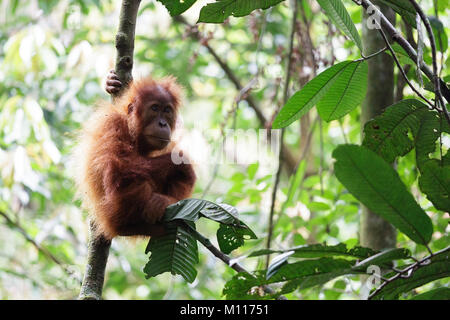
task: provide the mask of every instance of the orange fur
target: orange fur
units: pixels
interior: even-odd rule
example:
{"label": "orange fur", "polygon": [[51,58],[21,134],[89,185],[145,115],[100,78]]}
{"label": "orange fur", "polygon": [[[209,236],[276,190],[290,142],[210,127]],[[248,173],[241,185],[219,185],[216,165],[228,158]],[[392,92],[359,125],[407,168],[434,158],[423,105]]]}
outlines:
{"label": "orange fur", "polygon": [[[138,153],[136,139],[141,134],[142,126],[140,115],[144,102],[151,98],[152,92],[158,85],[170,94],[176,113],[181,101],[181,88],[171,76],[158,81],[150,78],[134,82],[121,98],[112,104],[107,103],[100,106],[88,120],[83,127],[74,156],[76,168],[75,175],[77,194],[81,199],[83,206],[94,220],[100,233],[110,239],[118,235],[152,235],[152,226],[161,219],[167,205],[190,196],[195,182],[195,173],[189,164],[174,165],[170,159],[170,153],[175,145],[174,140],[162,150],[151,150],[145,155]],[[129,110],[130,103],[135,107]]]}

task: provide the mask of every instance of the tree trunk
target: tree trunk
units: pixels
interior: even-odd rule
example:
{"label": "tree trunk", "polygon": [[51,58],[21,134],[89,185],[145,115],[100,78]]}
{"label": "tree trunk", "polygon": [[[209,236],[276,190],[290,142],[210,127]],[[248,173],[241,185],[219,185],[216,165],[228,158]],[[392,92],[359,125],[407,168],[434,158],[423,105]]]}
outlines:
{"label": "tree trunk", "polygon": [[[363,128],[365,123],[383,112],[385,108],[393,104],[394,100],[394,63],[392,59],[389,55],[384,53],[372,58],[368,60],[368,88],[366,97],[362,107],[361,120],[361,135],[363,135]],[[378,250],[394,247],[396,243],[396,231],[394,227],[380,216],[363,207],[360,225],[360,241],[362,245]],[[364,12],[363,23],[363,43],[365,56],[373,53],[385,47],[386,45],[378,30],[367,28],[367,14]],[[379,6],[384,15],[394,24],[395,22],[395,14],[390,8],[378,1],[374,1],[375,5]]]}
{"label": "tree trunk", "polygon": [[[120,21],[115,43],[117,52],[115,71],[123,85],[122,90],[114,95],[113,99],[121,94],[131,81],[132,77],[133,57],[136,21],[139,6],[141,0],[123,0],[120,13]],[[102,236],[96,235],[95,225],[91,220],[88,248],[88,253],[86,269],[82,285],[78,299],[83,300],[100,300],[102,297],[102,292],[105,272],[111,241],[106,239]]]}

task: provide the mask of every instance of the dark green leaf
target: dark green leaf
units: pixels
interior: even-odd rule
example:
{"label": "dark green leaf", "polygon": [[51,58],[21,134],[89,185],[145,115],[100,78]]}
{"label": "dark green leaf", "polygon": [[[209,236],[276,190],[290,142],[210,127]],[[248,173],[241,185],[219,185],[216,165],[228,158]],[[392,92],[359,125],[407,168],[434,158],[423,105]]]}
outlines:
{"label": "dark green leaf", "polygon": [[283,253],[291,251],[295,251],[292,257],[303,258],[332,257],[330,256],[342,256],[353,257],[359,259],[365,259],[371,256],[376,254],[378,252],[371,249],[358,246],[348,249],[345,243],[341,243],[337,245],[316,244],[299,246],[285,250],[271,250],[265,249],[256,251],[250,254],[249,257],[253,257],[275,253]]}
{"label": "dark green leaf", "polygon": [[357,273],[356,271],[352,271],[352,262],[343,259],[323,258],[315,260],[306,260],[284,265],[270,278],[270,283],[274,283],[288,281],[282,288],[280,292],[282,294],[289,293],[297,289],[304,289],[323,284],[337,277],[347,274]]}
{"label": "dark green leaf", "polygon": [[342,32],[355,42],[362,53],[363,50],[362,43],[357,30],[351,18],[341,0],[317,0],[320,5],[327,15]]}
{"label": "dark green leaf", "polygon": [[450,288],[444,287],[440,288],[437,288],[421,294],[417,295],[410,299],[411,300],[450,300]]}
{"label": "dark green leaf", "polygon": [[289,257],[293,254],[294,254],[294,251],[288,251],[284,253],[279,255],[272,260],[267,270],[266,279],[270,279],[279,269],[281,267],[285,264],[286,264]]}
{"label": "dark green leaf", "polygon": [[[156,276],[165,272],[169,272],[174,275],[177,274],[182,275],[185,280],[191,283],[195,280],[197,273],[195,266],[198,262],[198,249],[196,239],[187,231],[180,226],[173,223],[166,224],[166,235],[159,237],[151,237],[146,249],[146,253],[151,252],[149,260],[144,269],[147,278]],[[190,227],[195,228],[194,223]]]}
{"label": "dark green leaf", "polygon": [[364,136],[363,145],[380,155],[388,162],[393,162],[397,156],[403,156],[413,149],[415,143],[408,136],[408,132],[411,131],[414,138],[416,137],[420,128],[421,122],[425,115],[431,112],[425,104],[418,100],[412,99],[407,100],[403,100],[389,107],[379,116],[365,124],[364,129]]}
{"label": "dark green leaf", "polygon": [[372,256],[360,262],[353,267],[355,269],[361,269],[365,270],[368,266],[373,265],[380,265],[396,260],[409,258],[411,254],[409,250],[404,248],[395,248],[391,249],[388,249]]}
{"label": "dark green leaf", "polygon": [[421,244],[426,244],[430,241],[433,230],[432,224],[430,219],[408,191],[395,170],[385,161],[374,152],[362,146],[352,145],[342,145],[334,150],[333,156],[337,161],[335,164],[335,173],[340,182],[360,201],[372,211],[391,223],[414,241]]}
{"label": "dark green leaf", "polygon": [[246,0],[216,0],[216,2],[208,4],[202,8],[200,12],[200,16],[198,22],[215,23],[223,23],[228,16],[240,17],[245,16],[249,14],[256,9],[266,9],[272,6],[276,5],[285,0],[254,0],[250,1]]}
{"label": "dark green leaf", "polygon": [[333,66],[327,69],[306,84],[302,89],[298,91],[290,98],[277,115],[272,126],[274,128],[282,128],[301,118],[305,114],[325,95],[342,72],[354,62],[352,61],[344,61]]}
{"label": "dark green leaf", "polygon": [[167,9],[169,12],[171,16],[176,16],[181,14],[192,6],[196,1],[197,0],[156,0],[162,3]]}
{"label": "dark green leaf", "polygon": [[321,100],[317,103],[317,107],[320,117],[327,122],[338,119],[349,113],[351,111],[362,102],[366,95],[367,87],[367,79],[368,67],[366,61],[359,61],[351,64],[341,72],[336,81],[332,85],[328,91]]}
{"label": "dark green leaf", "polygon": [[422,192],[426,194],[428,199],[431,201],[436,208],[443,211],[450,212],[450,166],[440,166],[439,160],[430,160],[422,165],[421,170],[421,174],[419,178],[419,186]]}
{"label": "dark green leaf", "polygon": [[232,299],[255,298],[255,296],[249,293],[252,288],[266,284],[287,282],[278,294],[291,292],[298,288],[303,289],[323,284],[334,278],[338,277],[345,274],[349,274],[360,273],[351,269],[353,263],[346,260],[341,259],[323,258],[313,260],[305,260],[289,264],[284,262],[268,280],[265,276],[266,272],[262,271],[257,272],[253,275],[249,275],[241,273],[234,276],[231,280],[226,283],[223,293],[227,296],[227,299]]}
{"label": "dark green leaf", "polygon": [[232,253],[231,252],[244,244],[245,237],[247,236],[247,239],[257,239],[256,235],[248,228],[237,227],[229,225],[221,224],[217,232],[217,238],[220,250],[226,254]]}

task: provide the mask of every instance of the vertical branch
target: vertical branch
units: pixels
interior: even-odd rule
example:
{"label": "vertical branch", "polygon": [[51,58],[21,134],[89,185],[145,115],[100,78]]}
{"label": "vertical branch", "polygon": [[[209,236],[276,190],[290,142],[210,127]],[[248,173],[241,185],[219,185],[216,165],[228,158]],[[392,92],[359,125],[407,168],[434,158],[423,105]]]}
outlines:
{"label": "vertical branch", "polygon": [[[275,179],[274,186],[272,193],[271,204],[269,218],[268,234],[266,246],[269,249],[271,245],[273,230],[274,215],[274,211],[276,199],[276,195],[280,179],[283,160],[284,136],[284,127],[281,132],[280,143],[279,161]],[[292,62],[292,58],[294,38],[296,30],[297,17],[298,9],[298,0],[292,0],[294,9],[293,11],[292,28],[290,38],[288,58],[285,85],[283,97],[283,105],[287,102],[289,91],[289,87],[291,76]],[[266,266],[266,270],[268,267],[270,259],[270,255],[267,255]]]}
{"label": "vertical branch", "polygon": [[78,300],[102,300],[102,292],[107,261],[111,244],[111,241],[106,239],[102,235],[96,236],[96,228],[94,222],[90,220],[90,227],[88,247],[87,263]]}
{"label": "vertical branch", "polygon": [[[112,99],[118,97],[129,84],[132,79],[133,56],[136,21],[140,0],[123,0],[120,13],[120,19],[118,31],[116,37],[116,44],[117,53],[115,70],[120,80],[123,84],[121,91],[113,95]],[[100,300],[102,296],[102,292],[106,267],[111,241],[106,239],[101,235],[97,235],[95,224],[90,220],[90,228],[88,248],[87,263],[85,272],[79,297],[80,300]]]}
{"label": "vertical branch", "polygon": [[[386,54],[379,54],[366,61],[368,64],[368,88],[366,96],[362,106],[361,117],[361,139],[364,135],[364,124],[383,112],[386,107],[393,104],[394,100],[394,64],[391,57]],[[378,250],[395,247],[396,241],[396,229],[388,222],[368,209],[367,207],[363,206],[360,218],[360,241],[362,245]],[[364,54],[368,56],[370,54],[377,51],[385,45],[390,46],[389,41],[385,42],[383,37],[384,33],[379,33],[374,30],[369,29],[366,22],[368,18],[368,14],[364,11],[363,22],[363,39]],[[380,7],[383,17],[391,23],[395,23],[395,15],[394,11],[380,1],[377,0],[373,2]]]}
{"label": "vertical branch", "polygon": [[135,30],[138,10],[141,0],[123,0],[122,3],[120,15],[119,29],[116,35],[115,43],[117,54],[115,68],[115,70],[119,78],[123,85],[120,91],[113,96],[114,99],[123,93],[123,89],[126,89],[130,83],[132,79],[133,55],[134,50]]}

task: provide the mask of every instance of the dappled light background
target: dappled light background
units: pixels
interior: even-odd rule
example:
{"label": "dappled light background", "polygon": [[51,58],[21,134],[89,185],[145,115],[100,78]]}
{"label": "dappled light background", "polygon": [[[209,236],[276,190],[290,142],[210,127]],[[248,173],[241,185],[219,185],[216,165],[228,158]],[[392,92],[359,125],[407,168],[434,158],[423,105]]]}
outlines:
{"label": "dappled light background", "polygon": [[[120,1],[34,0],[1,0],[0,8],[0,299],[73,299],[78,295],[86,261],[88,232],[87,213],[81,210],[79,201],[75,200],[70,156],[76,141],[77,132],[100,100],[110,100],[103,87],[107,73],[114,67],[115,52],[114,41],[119,19]],[[175,23],[160,2],[142,0],[137,23],[133,77],[175,75],[186,90],[182,112],[184,147],[194,156],[206,149],[208,161],[196,163],[198,180],[193,197],[231,204],[239,210],[240,217],[259,237],[232,253],[233,259],[245,256],[250,250],[264,248],[272,189],[278,162],[277,152],[269,152],[264,162],[218,163],[215,158],[221,149],[224,129],[264,129],[267,124],[260,123],[254,111],[235,88],[221,67],[201,42],[192,38],[184,25]],[[314,133],[310,144],[306,143],[309,131],[319,127],[314,109],[306,118],[286,129],[285,143],[296,160],[306,154],[301,169],[305,177],[291,199],[287,198],[289,177],[285,169],[277,196],[276,211],[285,213],[276,217],[273,247],[285,249],[292,246],[318,242],[357,244],[359,203],[338,183],[333,174],[331,152],[340,142],[360,143],[359,107],[339,121],[322,123],[323,141]],[[291,13],[287,5],[283,3],[267,11],[256,11],[246,18],[230,18],[224,25],[200,24],[199,28],[208,43],[228,65],[244,86],[251,83],[251,92],[264,116],[270,121],[282,105],[282,101]],[[146,280],[142,270],[149,257],[144,254],[146,240],[115,239],[112,244],[103,295],[105,299],[221,299],[223,284],[235,273],[201,247],[197,280],[189,285],[180,277],[166,274]],[[293,93],[322,70],[338,61],[359,57],[355,47],[332,27],[315,3],[303,9],[308,20],[327,23],[301,24],[297,42],[306,43],[305,32],[312,33],[313,49],[304,44],[294,50],[293,78],[288,92]],[[326,286],[291,295],[307,299],[357,298],[358,277],[333,280]],[[400,159],[398,169],[406,185],[417,190],[416,179],[409,173],[414,156]],[[419,198],[422,207],[427,209],[437,228],[435,238],[446,231],[445,217],[436,214],[426,198]],[[199,231],[215,242],[216,223],[200,222]],[[183,15],[194,24],[205,1],[199,1]],[[240,157],[252,156],[255,150],[245,143],[237,147]],[[252,270],[264,264],[264,259],[252,258],[244,262]],[[348,6],[354,21],[361,21],[359,8]],[[304,55],[307,50],[313,50],[317,64],[313,65]],[[398,241],[418,250],[405,236],[399,234]]]}

